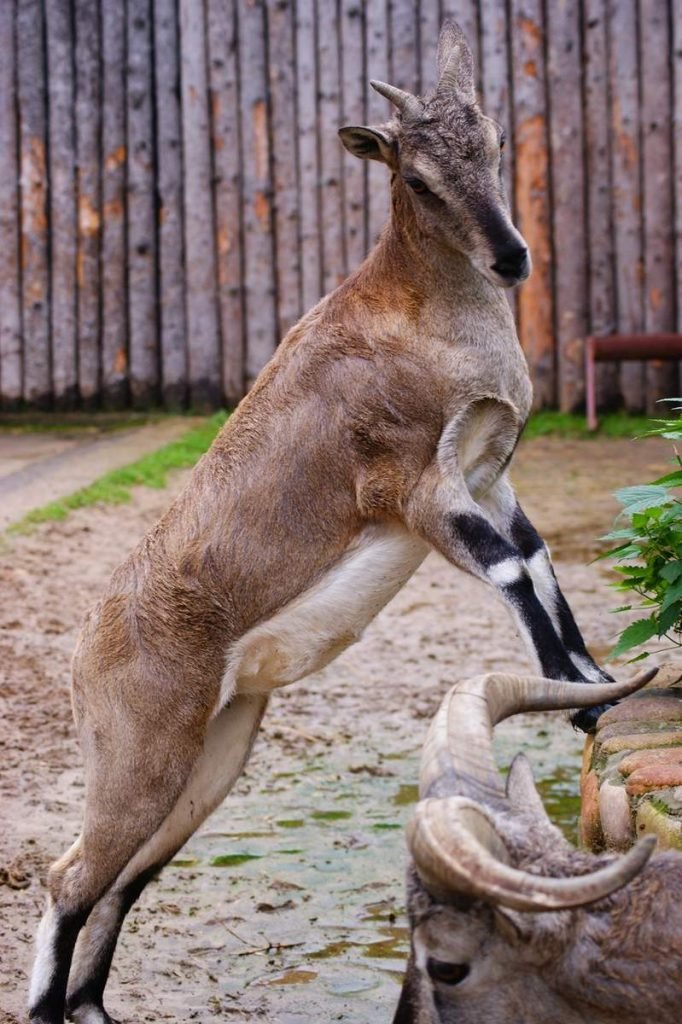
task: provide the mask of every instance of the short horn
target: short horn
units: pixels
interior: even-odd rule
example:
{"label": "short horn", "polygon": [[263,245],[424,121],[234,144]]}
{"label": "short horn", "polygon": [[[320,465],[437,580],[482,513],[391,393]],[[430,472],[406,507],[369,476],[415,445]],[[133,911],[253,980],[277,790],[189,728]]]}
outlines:
{"label": "short horn", "polygon": [[420,102],[414,95],[389,84],[376,80],[371,80],[370,84],[379,94],[383,96],[396,106],[402,113],[410,117],[416,118],[421,115],[422,109]]}
{"label": "short horn", "polygon": [[540,912],[564,910],[591,904],[607,897],[631,881],[645,866],[656,843],[655,837],[649,836],[641,840],[624,856],[588,874],[561,878],[541,876],[513,867],[503,841],[495,829],[491,816],[474,802],[460,797],[420,801],[408,826],[408,844],[422,882],[437,898],[449,899],[456,893],[519,911]]}

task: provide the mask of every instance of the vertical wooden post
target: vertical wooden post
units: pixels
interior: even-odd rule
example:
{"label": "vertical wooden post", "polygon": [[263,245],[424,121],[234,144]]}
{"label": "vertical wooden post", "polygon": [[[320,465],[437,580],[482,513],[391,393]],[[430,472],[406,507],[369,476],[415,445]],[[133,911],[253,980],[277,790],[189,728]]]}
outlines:
{"label": "vertical wooden post", "polygon": [[105,408],[122,408],[127,402],[128,360],[128,338],[126,277],[127,255],[126,228],[126,81],[125,8],[123,4],[105,2],[102,6],[101,34],[102,96],[101,192],[102,196],[101,261],[101,377],[102,403]]}
{"label": "vertical wooden post", "polygon": [[190,395],[193,406],[201,407],[215,405],[220,400],[221,380],[219,329],[217,310],[217,282],[213,224],[213,215],[206,45],[206,30],[203,6],[190,0],[180,0],[183,141],[185,157],[184,176],[184,192],[187,305],[187,325],[189,344]]}
{"label": "vertical wooden post", "polygon": [[438,79],[437,58],[437,46],[441,25],[440,3],[436,0],[420,0],[419,7],[419,39],[420,51],[419,58],[420,72],[419,76],[421,93],[425,94],[435,88]]}
{"label": "vertical wooden post", "polygon": [[22,395],[22,353],[19,260],[19,201],[17,176],[18,150],[16,103],[15,0],[0,3],[0,45],[4,51],[0,63],[0,408],[11,410],[19,405]]}
{"label": "vertical wooden post", "polygon": [[159,338],[161,362],[161,390],[165,406],[171,410],[185,406],[187,395],[187,334],[185,312],[185,283],[182,211],[183,159],[180,107],[179,27],[175,0],[154,0],[154,84],[157,170],[158,220],[157,226],[158,246],[158,294]]}
{"label": "vertical wooden post", "polygon": [[270,147],[264,0],[245,0],[239,10],[240,74],[242,119],[241,126],[243,145],[245,280],[247,329],[247,384],[251,384],[274,351],[277,339],[276,307],[273,240],[271,154]]}
{"label": "vertical wooden post", "polygon": [[[607,35],[607,0],[584,0],[584,68],[585,94],[584,98],[588,258],[589,264],[588,291],[589,334],[599,336],[613,333],[616,325],[613,240],[611,206],[612,196],[609,124],[610,120],[608,81]],[[619,399],[619,369],[617,364],[604,362],[594,366],[598,407],[614,407]]]}
{"label": "vertical wooden post", "polygon": [[550,184],[547,138],[547,109],[545,89],[544,32],[540,0],[512,0],[512,19],[511,32],[515,123],[514,127],[516,179],[515,184],[515,199],[518,225],[530,247],[534,268],[530,280],[519,288],[518,313],[521,339],[533,377],[536,407],[553,406],[556,395],[556,365],[554,343],[549,191]]}
{"label": "vertical wooden post", "polygon": [[344,243],[344,223],[341,187],[343,155],[337,132],[341,119],[340,74],[338,46],[339,32],[338,12],[336,4],[318,0],[317,7],[318,29],[318,49],[319,101],[318,142],[320,155],[323,292],[329,292],[341,282],[346,274],[347,262]]}
{"label": "vertical wooden post", "polygon": [[294,13],[295,3],[291,0],[282,0],[267,8],[269,87],[271,106],[271,125],[275,236],[275,263],[278,323],[277,334],[280,339],[301,316],[300,271],[297,146],[296,74],[294,58]]}
{"label": "vertical wooden post", "polygon": [[580,10],[574,0],[560,0],[547,6],[548,72],[551,142],[552,216],[555,244],[554,289],[559,405],[563,411],[573,411],[584,402],[585,391],[584,370],[584,341],[586,333],[587,281],[587,251],[585,231],[583,144]]}
{"label": "vertical wooden post", "polygon": [[74,40],[69,9],[59,0],[46,0],[45,7],[47,42],[46,50],[48,65],[49,129],[50,269],[52,360],[52,388],[54,404],[58,408],[73,408],[77,401],[78,386],[76,336],[76,234],[75,145],[73,53]]}
{"label": "vertical wooden post", "polygon": [[101,224],[100,157],[101,104],[99,3],[88,0],[76,0],[74,9],[76,36],[75,58],[76,76],[76,135],[78,220],[77,251],[78,375],[81,404],[93,408],[98,401],[100,386],[100,234]]}
{"label": "vertical wooden post", "polygon": [[[675,252],[673,266],[674,277],[676,284],[676,330],[682,333],[682,4],[672,3],[672,51],[673,97],[672,135],[673,139],[673,182],[675,202]],[[682,387],[682,380],[678,386]]]}
{"label": "vertical wooden post", "polygon": [[389,55],[389,83],[412,93],[418,93],[420,88],[419,75],[419,52],[416,43],[418,36],[418,6],[412,3],[388,3]]}
{"label": "vertical wooden post", "polygon": [[46,120],[43,10],[39,0],[19,0],[16,19],[21,209],[21,264],[23,343],[23,399],[30,404],[45,407],[51,403],[51,375],[49,335],[48,225],[47,216]]}
{"label": "vertical wooden post", "polygon": [[[609,77],[612,100],[611,113],[613,208],[616,294],[618,314],[618,328],[621,333],[635,333],[643,330],[642,289],[642,247],[641,196],[637,40],[637,0],[609,0]],[[642,411],[645,403],[642,364],[635,362],[624,362],[621,367],[621,387],[627,408],[631,411]]]}
{"label": "vertical wooden post", "polygon": [[[366,124],[364,54],[364,12],[356,0],[342,0],[340,13],[342,53],[341,61],[342,75],[342,124]],[[345,240],[348,270],[352,270],[360,264],[367,252],[366,224],[367,188],[367,161],[359,160],[344,149],[342,153],[343,167],[343,189]]]}
{"label": "vertical wooden post", "polygon": [[[645,281],[644,314],[644,329],[651,333],[673,331],[675,323],[675,283],[672,272],[674,265],[672,157],[670,64],[660,56],[670,53],[671,41],[667,5],[655,0],[641,0],[639,7],[641,51],[642,153],[644,233],[644,277]],[[647,411],[653,412],[658,398],[677,396],[677,367],[669,362],[651,363],[647,364],[645,383]]]}
{"label": "vertical wooden post", "polygon": [[[367,78],[388,81],[390,76],[388,64],[388,24],[387,20],[388,6],[385,0],[366,0],[365,10],[366,24],[366,56]],[[383,164],[375,161],[368,161],[367,176],[368,202],[368,247],[374,245],[390,214],[390,189],[389,172]],[[367,122],[371,125],[380,125],[388,121],[392,115],[391,107],[387,100],[367,85]]]}
{"label": "vertical wooden post", "polygon": [[127,15],[127,132],[128,289],[130,389],[133,406],[142,407],[159,400],[159,358],[157,335],[156,224],[154,160],[152,53],[152,14],[150,0],[128,0]]}
{"label": "vertical wooden post", "polygon": [[301,303],[303,311],[309,309],[319,298],[322,292],[322,277],[319,166],[317,135],[317,65],[316,60],[317,44],[315,0],[296,0],[296,78],[297,100],[297,149],[299,176],[299,201],[301,265]]}
{"label": "vertical wooden post", "polygon": [[209,0],[207,12],[211,126],[214,179],[215,228],[219,311],[222,346],[222,389],[225,400],[232,406],[243,396],[245,385],[245,354],[243,276],[242,184],[241,176],[242,154],[240,127],[237,16],[237,3],[233,0]]}

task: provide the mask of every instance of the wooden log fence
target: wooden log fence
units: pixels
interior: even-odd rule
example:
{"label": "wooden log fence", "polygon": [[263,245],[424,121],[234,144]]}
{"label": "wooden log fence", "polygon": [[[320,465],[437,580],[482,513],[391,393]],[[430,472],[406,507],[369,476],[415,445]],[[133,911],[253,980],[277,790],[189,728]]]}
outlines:
{"label": "wooden log fence", "polygon": [[[0,4],[0,408],[210,408],[239,401],[296,319],[356,266],[377,238],[389,211],[388,173],[381,165],[357,162],[341,148],[336,131],[343,123],[379,123],[391,116],[386,101],[369,89],[370,76],[388,80],[405,89],[426,90],[434,86],[437,33],[444,16],[455,15],[470,36],[484,108],[504,125],[509,142],[503,172],[517,223],[533,249],[534,274],[512,299],[540,407],[583,408],[585,397],[584,346],[589,335],[682,331],[682,2],[676,0],[298,0],[3,0]],[[597,393],[600,406],[639,410],[680,392],[679,365],[653,362],[598,365]]]}

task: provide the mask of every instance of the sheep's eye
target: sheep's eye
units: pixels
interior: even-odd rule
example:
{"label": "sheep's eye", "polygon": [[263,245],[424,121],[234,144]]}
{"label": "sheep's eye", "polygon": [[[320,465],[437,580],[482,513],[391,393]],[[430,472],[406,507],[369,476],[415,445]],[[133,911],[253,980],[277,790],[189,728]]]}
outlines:
{"label": "sheep's eye", "polygon": [[500,150],[503,150],[505,146],[506,142],[506,135],[503,130],[500,135],[499,144]]}
{"label": "sheep's eye", "polygon": [[469,974],[470,968],[468,964],[451,963],[437,960],[433,958],[428,958],[426,966],[430,978],[434,981],[449,985],[456,985],[463,981]]}
{"label": "sheep's eye", "polygon": [[417,194],[425,194],[430,192],[428,187],[421,179],[410,177],[404,179],[408,186]]}

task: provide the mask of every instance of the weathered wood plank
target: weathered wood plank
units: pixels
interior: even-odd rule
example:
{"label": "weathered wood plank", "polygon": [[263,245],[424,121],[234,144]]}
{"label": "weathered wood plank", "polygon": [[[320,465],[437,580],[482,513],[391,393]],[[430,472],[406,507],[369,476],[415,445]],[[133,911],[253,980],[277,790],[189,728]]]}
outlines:
{"label": "weathered wood plank", "polygon": [[419,7],[419,31],[420,53],[419,57],[420,71],[420,91],[423,95],[435,88],[438,79],[437,58],[437,46],[441,23],[440,3],[436,0],[420,0]]}
{"label": "weathered wood plank", "polygon": [[152,40],[152,13],[150,0],[129,0],[127,11],[127,131],[128,291],[130,391],[133,405],[139,407],[156,402],[159,396],[159,369],[156,262],[157,257],[154,162],[153,93],[151,50]]}
{"label": "weathered wood plank", "polygon": [[[637,333],[643,329],[641,187],[639,159],[639,138],[640,116],[638,96],[637,19],[637,0],[609,0],[609,79],[612,102],[611,111],[613,208],[616,294],[618,315],[617,324],[620,333]],[[621,388],[627,408],[634,412],[644,408],[643,367],[637,363],[622,363],[620,376]]]}
{"label": "weathered wood plank", "polygon": [[43,11],[39,0],[19,0],[16,19],[21,215],[21,267],[23,346],[23,399],[32,405],[45,406],[50,405],[52,389],[49,340],[49,305],[46,140],[47,133]]}
{"label": "weathered wood plank", "polygon": [[269,137],[270,125],[268,95],[264,0],[249,0],[239,7],[239,26],[241,86],[241,127],[243,144],[244,218],[244,253],[247,336],[246,372],[248,385],[252,382],[273,353],[277,342],[277,333],[273,238],[271,156]]}
{"label": "weathered wood plank", "polygon": [[221,383],[220,346],[217,301],[217,281],[214,237],[207,69],[206,30],[203,5],[187,0],[180,0],[183,147],[185,156],[184,167],[184,200],[187,298],[187,319],[190,393],[192,404],[200,408],[215,405],[220,399]]}
{"label": "weathered wood plank", "polygon": [[19,405],[22,395],[21,287],[19,271],[19,183],[17,177],[18,153],[18,133],[16,103],[16,82],[15,19],[16,5],[14,0],[6,0],[0,7],[0,44],[2,51],[0,62],[0,408],[11,410]]}
{"label": "weathered wood plank", "polygon": [[296,91],[294,55],[294,0],[281,0],[269,8],[267,25],[274,196],[275,259],[277,302],[278,338],[282,337],[301,316],[298,193]]}
{"label": "weathered wood plank", "polygon": [[583,120],[582,115],[580,10],[573,0],[558,0],[547,6],[548,72],[549,102],[551,113],[551,135],[552,224],[555,243],[554,280],[555,325],[556,334],[559,408],[565,411],[573,411],[584,402],[584,339],[586,334],[587,280],[587,250],[584,215]]}
{"label": "weathered wood plank", "polygon": [[418,5],[411,3],[388,3],[389,56],[389,83],[412,93],[418,93],[420,88],[419,75],[419,52],[416,42],[418,38]]}
{"label": "weathered wood plank", "polygon": [[100,242],[101,220],[100,163],[101,97],[99,4],[88,0],[75,0],[74,14],[75,32],[75,85],[78,228],[77,239],[78,380],[81,403],[90,408],[97,403],[100,387]]}
{"label": "weathered wood plank", "polygon": [[127,403],[128,395],[127,262],[125,217],[126,213],[126,174],[127,152],[126,127],[126,80],[125,9],[123,4],[104,3],[101,12],[102,109],[101,190],[102,199],[101,220],[101,377],[102,403],[105,408],[121,408]]}
{"label": "weathered wood plank", "polygon": [[547,110],[545,88],[544,41],[541,5],[539,0],[512,0],[512,17],[511,34],[514,100],[515,182],[515,203],[518,225],[530,248],[534,269],[530,278],[518,291],[518,316],[521,341],[529,363],[534,384],[535,407],[553,406],[556,398],[556,366],[554,344],[549,197],[549,166],[547,136]]}
{"label": "weathered wood plank", "polygon": [[[645,296],[644,301],[644,327],[651,333],[673,331],[675,323],[675,282],[673,276],[674,258],[671,118],[672,120],[670,63],[660,57],[670,52],[671,40],[667,6],[658,0],[640,0],[641,92]],[[652,413],[659,398],[677,396],[678,368],[672,364],[648,362],[646,369],[646,407]]]}
{"label": "weathered wood plank", "polygon": [[[610,118],[608,83],[607,37],[607,0],[584,0],[583,18],[584,30],[584,98],[588,259],[589,263],[588,290],[588,334],[600,336],[612,333],[616,326],[614,279],[614,261],[611,204],[611,171],[610,140],[607,128]],[[613,362],[596,366],[596,395],[599,408],[615,407],[620,401],[619,366]]]}
{"label": "weathered wood plank", "polygon": [[170,409],[182,408],[187,398],[187,334],[185,312],[184,244],[182,214],[183,190],[183,158],[180,104],[179,27],[175,0],[154,0],[154,85],[156,140],[156,185],[158,200],[158,306],[161,367],[161,390],[165,406]]}
{"label": "weathered wood plank", "polygon": [[323,292],[329,292],[341,282],[346,274],[347,262],[344,243],[344,216],[341,187],[343,168],[342,146],[336,136],[342,120],[341,113],[340,72],[338,46],[339,36],[338,10],[335,3],[317,2],[317,18],[319,103],[318,140],[320,159],[322,255],[323,273]]}
{"label": "weathered wood plank", "polygon": [[[342,106],[341,124],[366,124],[364,54],[364,12],[357,0],[341,0],[340,12],[341,30]],[[345,237],[345,247],[349,271],[361,264],[367,252],[366,221],[367,161],[360,160],[343,149],[343,190]]]}
{"label": "weathered wood plank", "polygon": [[[387,5],[385,0],[366,0],[365,8],[366,28],[366,56],[367,78],[388,81],[390,76],[388,62],[388,42]],[[390,193],[389,172],[382,163],[368,160],[367,177],[368,203],[368,246],[373,246],[389,217],[390,209]],[[367,82],[367,120],[370,125],[381,125],[391,118],[391,106],[384,97],[375,92]]]}
{"label": "weathered wood plank", "polygon": [[208,0],[207,13],[211,127],[214,180],[215,227],[219,316],[222,352],[222,389],[225,400],[232,406],[243,396],[245,383],[244,319],[242,251],[243,247],[242,216],[241,143],[239,123],[239,103],[237,57],[237,16],[235,0]]}
{"label": "weathered wood plank", "polygon": [[675,238],[674,277],[676,284],[676,323],[678,332],[682,331],[682,3],[672,3],[672,53],[673,99],[672,133],[673,139],[673,183],[675,202]]}
{"label": "weathered wood plank", "polygon": [[316,20],[314,0],[297,0],[295,10],[296,87],[297,99],[297,150],[299,185],[298,195],[301,263],[301,305],[303,310],[309,309],[319,298],[322,292],[319,169],[317,138],[317,109]]}
{"label": "weathered wood plank", "polygon": [[75,150],[73,50],[74,43],[70,11],[61,0],[45,0],[48,69],[49,137],[50,274],[52,361],[52,388],[54,404],[58,408],[73,408],[77,401],[78,383],[76,337],[76,243]]}

